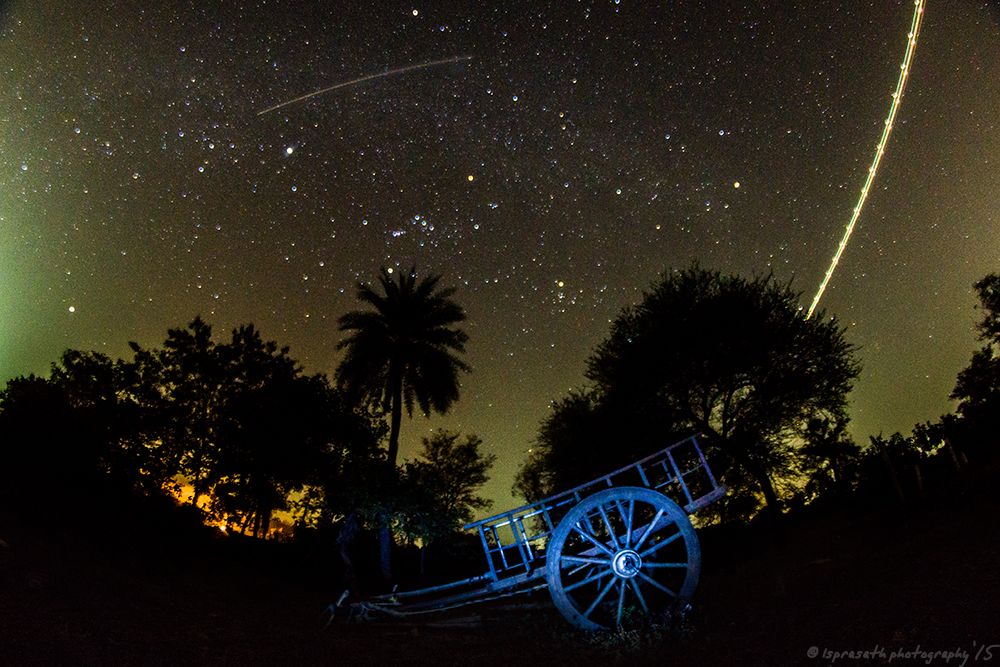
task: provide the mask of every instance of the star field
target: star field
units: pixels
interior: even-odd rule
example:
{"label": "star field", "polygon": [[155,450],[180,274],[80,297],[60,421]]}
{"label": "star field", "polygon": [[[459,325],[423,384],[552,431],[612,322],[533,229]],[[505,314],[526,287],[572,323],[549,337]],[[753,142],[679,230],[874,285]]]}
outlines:
{"label": "star field", "polygon": [[[404,423],[403,456],[431,428],[444,425],[479,434],[498,459],[487,494],[509,506],[508,489],[549,403],[583,381],[584,360],[623,305],[634,302],[659,271],[692,263],[744,274],[772,272],[811,298],[857,198],[898,75],[911,2],[712,2],[382,3],[366,7],[334,3],[52,2],[13,1],[0,15],[0,378],[44,370],[68,346],[126,356],[128,339],[152,346],[200,312],[220,334],[250,320],[312,371],[331,372],[338,362],[336,318],[355,307],[354,285],[386,267],[442,273],[468,312],[470,374],[452,415]],[[852,398],[853,434],[863,444],[869,434],[902,430],[949,410],[947,395],[974,347],[972,282],[1000,266],[1000,11],[986,1],[930,2],[909,85],[868,205],[821,306],[846,324],[865,367]],[[261,110],[320,89],[399,68],[468,55],[468,59],[366,80],[258,116]]]}

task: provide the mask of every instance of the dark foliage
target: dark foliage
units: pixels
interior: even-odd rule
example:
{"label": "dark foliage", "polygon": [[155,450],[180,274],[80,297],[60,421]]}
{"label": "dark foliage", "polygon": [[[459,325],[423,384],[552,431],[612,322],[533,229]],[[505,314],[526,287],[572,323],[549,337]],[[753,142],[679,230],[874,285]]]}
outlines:
{"label": "dark foliage", "polygon": [[664,274],[637,306],[626,308],[613,323],[611,333],[588,360],[587,375],[593,388],[560,401],[541,428],[537,448],[518,479],[518,489],[532,497],[613,468],[616,464],[638,458],[683,432],[699,431],[715,456],[721,475],[739,498],[761,494],[770,508],[778,505],[776,482],[796,474],[802,443],[813,419],[846,420],[846,397],[859,370],[852,346],[844,340],[843,329],[821,313],[807,320],[798,307],[799,296],[770,277],[747,279],[693,267]]}
{"label": "dark foliage", "polygon": [[1000,360],[1000,274],[993,273],[988,275],[974,285],[980,300],[981,319],[977,324],[977,330],[983,346],[974,353],[968,366],[959,373],[951,398],[959,401],[957,411],[959,419],[952,423],[952,434],[975,459],[986,460],[995,458],[1000,438]]}
{"label": "dark foliage", "polygon": [[378,280],[381,293],[364,284],[358,284],[358,299],[373,309],[347,313],[339,319],[340,331],[351,332],[338,346],[347,351],[336,372],[337,384],[355,399],[374,399],[391,418],[388,459],[394,465],[398,448],[399,423],[403,408],[411,416],[416,405],[426,415],[433,411],[445,413],[459,395],[459,373],[470,369],[457,355],[463,353],[467,335],[453,326],[465,320],[464,312],[451,298],[455,292],[454,288],[437,289],[441,276],[431,275],[418,281],[413,268],[409,273],[399,272],[396,281],[384,267]]}
{"label": "dark foliage", "polygon": [[68,395],[60,386],[33,375],[10,380],[0,396],[0,501],[38,518],[56,516],[70,507],[99,477],[101,453],[100,429],[84,415],[75,411]]}
{"label": "dark foliage", "polygon": [[[227,527],[231,541],[245,536],[293,538],[290,527],[271,534],[275,512],[290,511],[296,522],[294,551],[353,590],[377,571],[379,542],[375,532],[388,527],[425,545],[433,541],[443,546],[432,562],[451,565],[469,556],[461,541],[455,543],[455,529],[489,504],[474,492],[484,482],[492,457],[482,455],[480,439],[441,432],[426,441],[422,457],[400,469],[390,461],[382,444],[389,429],[383,419],[386,397],[354,392],[351,399],[322,375],[306,376],[285,347],[264,339],[252,324],[236,328],[228,341],[215,341],[211,326],[199,317],[185,327],[170,329],[162,348],[145,348],[132,342],[133,359],[115,359],[97,352],[66,350],[47,379],[34,376],[12,379],[0,393],[0,467],[6,475],[0,490],[0,510],[10,511],[32,524],[77,528],[110,540],[207,524]],[[396,406],[444,410],[457,396],[457,373],[467,367],[451,353],[461,352],[466,334],[443,326],[461,319],[461,311],[449,299],[452,290],[438,290],[436,276],[417,283],[411,274],[385,289],[408,293],[396,324],[409,328],[404,389]],[[425,571],[425,550],[408,560],[403,547],[405,571]],[[451,557],[449,544],[466,555]]]}
{"label": "dark foliage", "polygon": [[11,479],[3,487],[3,495],[24,508],[67,511],[83,499],[95,499],[110,492],[152,497],[179,492],[184,481],[195,487],[189,502],[206,496],[210,517],[241,531],[266,536],[273,512],[288,508],[289,497],[309,485],[337,485],[343,478],[348,449],[362,459],[376,450],[382,431],[371,417],[347,403],[323,376],[304,376],[286,349],[264,339],[251,324],[235,329],[229,343],[214,343],[209,325],[197,317],[187,328],[170,330],[162,350],[147,350],[133,342],[134,360],[113,359],[100,353],[68,350],[54,366],[49,379],[33,377],[12,379],[0,395],[0,460]]}
{"label": "dark foliage", "polygon": [[459,434],[442,430],[424,438],[422,448],[417,460],[406,464],[403,469],[402,481],[406,502],[401,515],[403,532],[427,545],[453,533],[472,520],[475,511],[488,508],[492,503],[477,494],[477,490],[489,479],[487,473],[496,456],[483,454],[480,449],[483,440],[472,434],[459,441]]}

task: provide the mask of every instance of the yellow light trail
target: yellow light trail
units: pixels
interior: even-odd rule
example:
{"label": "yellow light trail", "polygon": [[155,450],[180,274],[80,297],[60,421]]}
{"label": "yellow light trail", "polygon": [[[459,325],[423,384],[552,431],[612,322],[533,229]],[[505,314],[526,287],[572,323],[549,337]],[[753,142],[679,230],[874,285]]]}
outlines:
{"label": "yellow light trail", "polygon": [[460,56],[401,67],[374,74],[368,75],[321,89],[269,107],[257,113],[257,117],[276,110],[337,89],[354,85],[369,80],[400,74],[408,71],[471,60],[474,56]]}
{"label": "yellow light trail", "polygon": [[807,320],[812,316],[834,273],[853,232],[858,219],[868,196],[883,156],[886,144],[893,128],[908,77],[913,57],[916,49],[918,36],[925,8],[925,0],[914,0],[914,9],[907,41],[907,46],[896,88],[892,95],[892,101],[876,151],[858,200],[853,210],[852,215],[829,267],[814,297],[806,315]]}

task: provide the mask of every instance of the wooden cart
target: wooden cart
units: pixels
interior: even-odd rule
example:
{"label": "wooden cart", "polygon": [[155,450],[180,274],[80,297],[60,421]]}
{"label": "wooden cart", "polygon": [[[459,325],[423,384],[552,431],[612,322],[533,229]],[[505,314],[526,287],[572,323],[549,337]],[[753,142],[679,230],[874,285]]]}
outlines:
{"label": "wooden cart", "polygon": [[662,620],[685,612],[698,581],[701,561],[699,541],[688,516],[723,496],[725,492],[712,473],[697,438],[692,435],[631,464],[562,493],[465,525],[465,529],[479,534],[487,569],[483,574],[437,586],[375,597],[352,605],[362,615],[381,613],[399,617],[438,611],[547,587],[554,603],[567,620],[580,629],[591,631],[634,625],[649,619]]}

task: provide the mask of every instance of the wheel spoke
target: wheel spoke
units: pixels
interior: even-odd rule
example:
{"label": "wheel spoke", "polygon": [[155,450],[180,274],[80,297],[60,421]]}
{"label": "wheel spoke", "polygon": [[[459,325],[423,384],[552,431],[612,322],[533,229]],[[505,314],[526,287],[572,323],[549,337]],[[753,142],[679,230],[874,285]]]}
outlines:
{"label": "wheel spoke", "polygon": [[589,541],[601,550],[611,556],[615,553],[604,544],[600,542],[592,536],[581,529],[578,523],[572,529],[584,538]]}
{"label": "wheel spoke", "polygon": [[563,587],[563,590],[567,592],[596,581],[605,576],[609,575],[613,571],[609,570],[601,570],[596,573],[570,585]]}
{"label": "wheel spoke", "polygon": [[616,551],[619,550],[618,542],[613,528],[610,522],[603,506],[599,504],[598,508],[600,515],[607,529],[610,536],[610,540],[612,545]]}
{"label": "wheel spoke", "polygon": [[616,582],[616,578],[612,578],[605,586],[587,609],[582,615],[585,619],[590,615]]}
{"label": "wheel spoke", "polygon": [[631,578],[627,580],[633,590],[645,614],[649,614],[649,609],[641,592],[641,591],[634,578]]}
{"label": "wheel spoke", "polygon": [[561,562],[580,563],[599,565],[610,566],[612,562],[608,559],[604,559],[588,557],[574,556],[570,556],[561,556]]}
{"label": "wheel spoke", "polygon": [[[629,528],[628,521],[622,502],[616,498],[615,505],[618,511],[618,514],[623,522],[625,533],[626,536],[629,532]],[[622,541],[621,546],[624,549],[629,547],[626,541]]]}
{"label": "wheel spoke", "polygon": [[640,557],[644,558],[654,553],[661,548],[673,542],[682,537],[682,533],[678,531],[678,532],[663,540],[655,544],[645,551],[640,553]]}
{"label": "wheel spoke", "polygon": [[677,597],[676,593],[667,587],[661,584],[655,580],[644,573],[638,571],[638,576],[651,585],[660,590],[668,594],[673,598]]}
{"label": "wheel spoke", "polygon": [[618,510],[619,514],[624,521],[625,518],[625,514],[621,500],[615,498],[615,505]]}
{"label": "wheel spoke", "polygon": [[634,499],[629,499],[628,514],[626,520],[626,537],[625,548],[630,548],[630,545],[632,537],[632,529],[635,503]]}
{"label": "wheel spoke", "polygon": [[689,567],[689,564],[685,562],[665,562],[661,563],[657,562],[643,562],[642,566],[652,568],[670,568],[685,569]]}
{"label": "wheel spoke", "polygon": [[619,578],[619,592],[616,619],[616,626],[621,626],[622,613],[623,609],[624,598],[626,587],[625,580]]}
{"label": "wheel spoke", "polygon": [[650,524],[649,524],[641,537],[633,548],[637,551],[641,547],[643,543],[652,532],[657,523],[664,513],[664,511],[661,507],[657,512]]}

